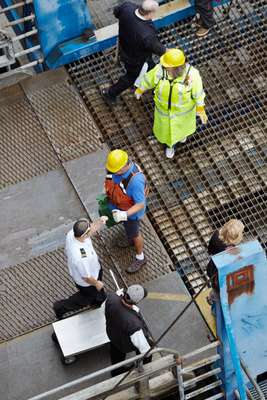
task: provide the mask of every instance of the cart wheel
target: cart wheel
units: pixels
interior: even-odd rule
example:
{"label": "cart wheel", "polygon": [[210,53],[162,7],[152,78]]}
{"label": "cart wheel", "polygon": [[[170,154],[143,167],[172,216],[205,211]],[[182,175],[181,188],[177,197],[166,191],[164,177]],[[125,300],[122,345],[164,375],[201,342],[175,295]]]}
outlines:
{"label": "cart wheel", "polygon": [[59,345],[59,343],[56,335],[54,331],[51,336],[53,342],[57,345]]}
{"label": "cart wheel", "polygon": [[77,359],[77,357],[75,356],[66,357],[62,356],[61,358],[61,362],[65,365],[69,365],[74,363]]}

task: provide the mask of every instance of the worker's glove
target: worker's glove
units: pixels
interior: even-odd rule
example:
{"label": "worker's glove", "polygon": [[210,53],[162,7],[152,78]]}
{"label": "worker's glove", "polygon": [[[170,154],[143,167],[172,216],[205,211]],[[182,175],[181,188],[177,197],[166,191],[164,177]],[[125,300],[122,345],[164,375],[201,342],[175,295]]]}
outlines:
{"label": "worker's glove", "polygon": [[199,116],[200,117],[202,124],[206,124],[208,122],[208,118],[204,108],[204,106],[199,106],[196,108],[197,116]]}
{"label": "worker's glove", "polygon": [[139,313],[140,309],[135,305],[132,305],[132,310],[133,310],[137,313]]}
{"label": "worker's glove", "polygon": [[118,289],[116,292],[117,296],[121,296],[120,297],[124,295],[124,289],[122,288],[123,289]]}
{"label": "worker's glove", "polygon": [[112,211],[113,218],[116,223],[118,223],[122,221],[127,221],[127,212],[125,211],[123,211],[115,209],[115,210]]}
{"label": "worker's glove", "polygon": [[140,100],[141,97],[144,92],[139,88],[138,87],[135,91],[135,96],[137,100]]}

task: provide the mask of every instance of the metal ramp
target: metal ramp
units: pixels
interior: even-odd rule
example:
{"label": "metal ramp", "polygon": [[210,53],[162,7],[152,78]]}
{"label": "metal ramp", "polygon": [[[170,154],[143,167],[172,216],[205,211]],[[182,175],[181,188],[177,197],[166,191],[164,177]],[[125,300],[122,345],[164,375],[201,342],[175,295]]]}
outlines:
{"label": "metal ramp", "polygon": [[189,60],[200,69],[207,95],[206,103],[209,120],[207,127],[199,127],[196,134],[191,137],[185,145],[179,145],[174,159],[170,161],[165,159],[162,146],[158,144],[152,134],[153,110],[152,94],[146,94],[141,102],[137,102],[130,91],[123,93],[119,105],[111,109],[105,105],[99,94],[100,89],[115,81],[122,72],[114,63],[115,49],[95,54],[68,65],[68,72],[78,89],[108,145],[112,148],[120,147],[125,148],[142,167],[148,179],[151,190],[148,201],[148,216],[188,288],[193,295],[206,280],[205,273],[208,257],[206,250],[207,243],[213,231],[230,218],[242,218],[246,227],[246,238],[258,238],[263,246],[267,248],[266,213],[266,142],[265,135],[267,122],[264,110],[266,97],[266,81],[265,22],[266,10],[262,1],[237,1],[233,3],[228,19],[223,16],[221,8],[216,11],[218,23],[212,32],[203,40],[196,39],[191,20],[176,23],[160,31],[161,40],[169,46],[181,45],[189,56]]}

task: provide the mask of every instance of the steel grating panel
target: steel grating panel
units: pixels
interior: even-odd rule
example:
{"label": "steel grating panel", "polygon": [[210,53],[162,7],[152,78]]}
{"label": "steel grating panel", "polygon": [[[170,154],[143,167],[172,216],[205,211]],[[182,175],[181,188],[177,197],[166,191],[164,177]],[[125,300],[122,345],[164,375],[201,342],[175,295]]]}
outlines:
{"label": "steel grating panel", "polygon": [[[63,248],[38,257],[21,264],[1,270],[0,287],[0,304],[1,308],[0,323],[0,342],[15,337],[32,330],[38,328],[55,320],[52,307],[54,301],[60,299],[67,297],[76,291],[76,289],[68,273]],[[114,290],[115,288],[108,271],[113,266],[112,261],[106,253],[105,249],[99,239],[94,239],[94,246],[99,256],[101,264],[104,269],[104,282],[107,289]]]}
{"label": "steel grating panel", "polygon": [[[105,140],[111,148],[122,147],[129,151],[130,155],[141,165],[148,179],[150,190],[148,201],[148,216],[172,260],[178,267],[188,288],[194,293],[205,278],[204,272],[208,258],[206,250],[207,243],[213,231],[222,225],[228,218],[235,217],[242,218],[246,225],[246,238],[257,237],[266,249],[266,196],[266,155],[267,151],[266,138],[266,75],[267,67],[265,47],[265,13],[264,2],[259,1],[235,1],[230,13],[230,18],[222,19],[206,39],[197,40],[190,20],[179,22],[160,31],[161,39],[171,47],[178,44],[184,47],[189,55],[190,61],[199,68],[204,81],[207,97],[206,101],[209,123],[206,127],[198,127],[197,133],[190,138],[185,145],[178,144],[177,153],[173,160],[166,160],[162,147],[151,134],[153,119],[153,102],[151,93],[144,95],[141,101],[137,102],[130,90],[122,94],[119,104],[112,109],[105,105],[99,94],[99,90],[115,81],[122,71],[114,63],[111,51],[99,53],[83,59],[68,66],[68,71],[76,85],[101,131]],[[217,12],[217,18],[222,17],[221,8]]]}
{"label": "steel grating panel", "polygon": [[[0,284],[0,305],[1,309],[0,322],[0,342],[10,339],[52,322],[55,320],[52,308],[53,301],[67,297],[77,290],[69,276],[63,248],[45,254],[18,265],[5,268],[1,271]],[[124,287],[120,274],[128,284],[149,281],[171,271],[171,262],[148,220],[144,220],[141,227],[146,241],[145,249],[148,260],[147,266],[137,273],[131,276],[126,273],[125,269],[132,260],[133,253],[116,247],[116,241],[121,240],[124,230],[120,227],[116,227],[111,230],[103,230],[101,236],[93,239],[94,246],[104,270],[104,282],[107,290],[116,290],[115,286],[108,269],[112,269],[118,281],[120,287]]]}
{"label": "steel grating panel", "polygon": [[148,219],[146,217],[141,223],[141,231],[144,237],[145,242],[144,249],[148,262],[141,270],[134,274],[130,275],[125,270],[132,261],[135,254],[133,248],[130,250],[117,247],[116,244],[120,241],[125,239],[124,230],[122,226],[116,226],[111,229],[106,229],[101,232],[101,236],[105,245],[105,249],[120,272],[127,283],[129,285],[142,282],[143,283],[150,281],[170,272],[171,272],[172,264],[164,248],[158,238]]}
{"label": "steel grating panel", "polygon": [[[23,96],[19,96],[15,101],[8,104],[2,104],[0,111],[0,168],[1,172],[0,177],[0,189],[12,184],[25,180],[37,175],[43,174],[59,166],[57,158],[52,149],[46,136],[37,120],[29,102]],[[0,92],[5,96],[5,91]]]}
{"label": "steel grating panel", "polygon": [[101,136],[99,131],[83,103],[73,87],[65,81],[40,90],[31,91],[27,94],[28,98],[46,133],[49,137],[58,155],[62,161],[66,161],[78,158],[102,147]]}

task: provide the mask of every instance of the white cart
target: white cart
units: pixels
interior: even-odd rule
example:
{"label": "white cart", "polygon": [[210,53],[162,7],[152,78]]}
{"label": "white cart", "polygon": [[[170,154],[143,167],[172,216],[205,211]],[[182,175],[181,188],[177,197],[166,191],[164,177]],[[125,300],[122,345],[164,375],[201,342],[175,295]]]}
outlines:
{"label": "white cart", "polygon": [[52,335],[52,339],[59,347],[62,353],[62,362],[66,365],[71,364],[76,361],[76,357],[77,355],[91,350],[109,343],[109,340],[106,334],[106,324],[104,312],[105,304],[104,302],[101,307],[97,309],[85,311],[65,319],[56,322],[52,324],[54,331]]}

